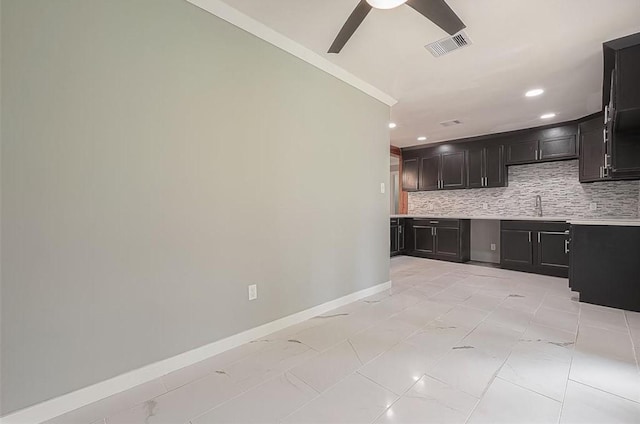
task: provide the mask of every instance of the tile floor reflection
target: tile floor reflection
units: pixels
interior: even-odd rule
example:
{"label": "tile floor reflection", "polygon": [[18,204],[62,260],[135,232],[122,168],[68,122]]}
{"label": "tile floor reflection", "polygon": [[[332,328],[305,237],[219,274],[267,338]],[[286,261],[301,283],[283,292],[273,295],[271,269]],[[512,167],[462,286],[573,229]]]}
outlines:
{"label": "tile floor reflection", "polygon": [[48,424],[362,423],[640,423],[640,375],[638,364],[640,349],[640,314],[580,303],[568,287],[567,280],[484,267],[405,257],[391,258],[392,289],[351,304],[168,375],[151,382],[51,420]]}

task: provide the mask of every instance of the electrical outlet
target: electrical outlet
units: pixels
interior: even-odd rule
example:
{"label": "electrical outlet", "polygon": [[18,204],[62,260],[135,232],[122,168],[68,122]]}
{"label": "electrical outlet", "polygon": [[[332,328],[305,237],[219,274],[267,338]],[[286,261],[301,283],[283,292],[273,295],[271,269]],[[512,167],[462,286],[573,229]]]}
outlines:
{"label": "electrical outlet", "polygon": [[248,288],[248,296],[249,300],[253,300],[257,299],[257,285],[253,284],[255,285],[249,285]]}
{"label": "electrical outlet", "polygon": [[491,251],[495,251],[496,249],[496,244],[492,243],[491,242],[490,247]]}
{"label": "electrical outlet", "polygon": [[590,203],[589,207],[590,211],[596,211],[597,209],[597,205],[598,207],[597,203],[593,202],[591,203]]}
{"label": "electrical outlet", "polygon": [[381,195],[382,194],[386,193],[385,192],[385,183],[381,183],[380,188]]}
{"label": "electrical outlet", "polygon": [[484,210],[488,210],[488,203],[482,203],[482,209]]}

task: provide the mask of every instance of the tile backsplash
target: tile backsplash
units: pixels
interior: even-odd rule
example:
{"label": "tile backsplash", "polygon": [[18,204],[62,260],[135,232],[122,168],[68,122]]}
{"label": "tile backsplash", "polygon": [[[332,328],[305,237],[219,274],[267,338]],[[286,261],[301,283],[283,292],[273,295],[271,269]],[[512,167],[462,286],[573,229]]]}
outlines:
{"label": "tile backsplash", "polygon": [[[408,214],[482,216],[535,216],[535,195],[542,196],[543,215],[547,216],[602,218],[640,218],[640,181],[623,181],[580,184],[578,177],[578,160],[514,166],[508,168],[508,187],[477,189],[419,192],[408,194]],[[598,204],[596,210],[589,210],[592,203]],[[483,202],[488,205],[488,209],[482,209]]]}

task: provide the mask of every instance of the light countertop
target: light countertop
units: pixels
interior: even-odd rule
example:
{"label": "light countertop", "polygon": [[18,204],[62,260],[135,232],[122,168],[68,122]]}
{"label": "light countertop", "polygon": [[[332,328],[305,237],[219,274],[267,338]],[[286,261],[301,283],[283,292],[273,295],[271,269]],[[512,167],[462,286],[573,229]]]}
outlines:
{"label": "light countertop", "polygon": [[540,217],[536,216],[462,216],[449,216],[436,214],[430,215],[391,215],[390,218],[411,218],[458,219],[481,220],[512,220],[535,221],[552,221],[567,222],[574,225],[600,225],[623,226],[640,226],[640,219],[616,218],[575,218],[551,216],[544,216]]}

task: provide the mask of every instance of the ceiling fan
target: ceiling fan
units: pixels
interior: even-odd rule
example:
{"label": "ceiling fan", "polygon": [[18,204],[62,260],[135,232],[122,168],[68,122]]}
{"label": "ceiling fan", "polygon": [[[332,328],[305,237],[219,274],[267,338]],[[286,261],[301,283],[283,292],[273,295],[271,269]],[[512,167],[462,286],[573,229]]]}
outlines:
{"label": "ceiling fan", "polygon": [[447,4],[444,0],[360,0],[360,1],[345,23],[327,53],[339,53],[368,14],[372,8],[383,9],[390,9],[406,4],[411,7],[451,35],[453,35],[465,28],[464,24],[451,8]]}

